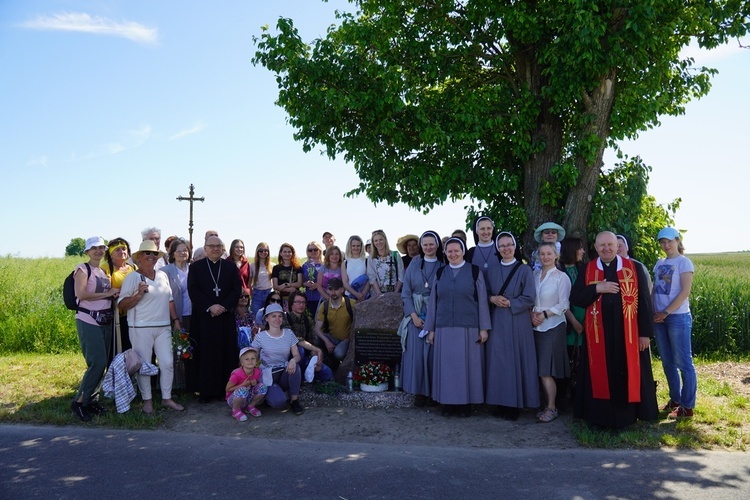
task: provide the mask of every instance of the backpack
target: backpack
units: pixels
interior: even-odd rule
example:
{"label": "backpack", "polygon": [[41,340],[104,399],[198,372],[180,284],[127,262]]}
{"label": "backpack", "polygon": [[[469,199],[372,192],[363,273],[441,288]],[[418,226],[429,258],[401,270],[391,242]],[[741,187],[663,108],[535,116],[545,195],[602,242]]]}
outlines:
{"label": "backpack", "polygon": [[[478,294],[476,284],[480,271],[479,267],[472,264],[471,265],[472,274],[474,282],[474,298],[475,302],[478,302]],[[439,281],[443,271],[448,266],[444,266],[439,268],[436,272],[435,291],[436,297],[437,299],[437,285]]]}
{"label": "backpack", "polygon": [[[75,291],[74,269],[65,279],[63,285],[63,298],[66,308],[73,311],[78,311],[79,307]],[[87,281],[91,274],[91,268],[89,263],[85,263],[87,272]]]}
{"label": "backpack", "polygon": [[[324,317],[322,329],[324,333],[330,333],[330,326],[328,320],[328,315],[330,299],[323,302],[323,309]],[[348,313],[353,323],[354,319],[354,314],[349,297],[344,296],[345,306]]]}

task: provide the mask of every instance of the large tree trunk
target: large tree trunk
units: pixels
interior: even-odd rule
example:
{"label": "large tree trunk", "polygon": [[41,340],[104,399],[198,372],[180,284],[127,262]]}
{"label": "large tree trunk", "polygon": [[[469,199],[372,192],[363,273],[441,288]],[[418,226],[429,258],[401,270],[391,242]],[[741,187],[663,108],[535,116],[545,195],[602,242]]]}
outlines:
{"label": "large tree trunk", "polygon": [[545,182],[552,182],[551,169],[558,162],[562,155],[564,122],[560,116],[549,113],[553,106],[541,95],[546,81],[533,46],[526,46],[517,51],[517,75],[521,78],[519,84],[527,86],[539,99],[541,111],[536,121],[536,126],[531,135],[532,144],[543,146],[523,164],[524,172],[523,200],[527,221],[526,229],[520,238],[528,257],[536,246],[533,236],[534,230],[540,224],[553,219],[555,208],[542,203],[542,188]]}
{"label": "large tree trunk", "polygon": [[[616,70],[612,70],[609,74],[602,78],[599,86],[590,93],[584,91],[582,101],[586,113],[592,116],[592,120],[581,132],[580,140],[585,140],[588,136],[595,135],[599,140],[599,145],[593,157],[584,157],[579,155],[575,159],[575,164],[579,172],[579,177],[576,186],[569,192],[566,202],[563,224],[569,236],[581,238],[586,243],[588,226],[599,176],[603,163],[603,156],[610,131],[610,116],[615,93],[614,88]],[[599,228],[603,230],[608,228]]]}

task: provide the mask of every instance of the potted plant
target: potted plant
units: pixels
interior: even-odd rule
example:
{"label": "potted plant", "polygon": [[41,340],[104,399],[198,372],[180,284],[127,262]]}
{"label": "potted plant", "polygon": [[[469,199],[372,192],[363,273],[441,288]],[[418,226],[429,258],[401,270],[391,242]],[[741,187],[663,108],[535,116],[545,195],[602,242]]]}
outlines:
{"label": "potted plant", "polygon": [[359,367],[354,375],[354,380],[359,382],[361,390],[365,392],[382,392],[388,390],[389,378],[391,374],[391,368],[386,364],[381,362],[371,361]]}

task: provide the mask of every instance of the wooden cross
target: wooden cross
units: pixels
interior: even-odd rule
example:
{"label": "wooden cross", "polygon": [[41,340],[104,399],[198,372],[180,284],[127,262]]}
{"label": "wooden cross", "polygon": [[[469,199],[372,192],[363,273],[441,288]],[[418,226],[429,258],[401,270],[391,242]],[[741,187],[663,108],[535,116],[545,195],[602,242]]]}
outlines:
{"label": "wooden cross", "polygon": [[190,184],[189,191],[189,197],[178,196],[177,199],[179,201],[190,201],[189,218],[189,239],[191,250],[193,247],[193,238],[192,240],[193,232],[193,203],[196,201],[204,202],[206,198],[202,197],[198,198],[194,197],[194,188],[193,184]]}

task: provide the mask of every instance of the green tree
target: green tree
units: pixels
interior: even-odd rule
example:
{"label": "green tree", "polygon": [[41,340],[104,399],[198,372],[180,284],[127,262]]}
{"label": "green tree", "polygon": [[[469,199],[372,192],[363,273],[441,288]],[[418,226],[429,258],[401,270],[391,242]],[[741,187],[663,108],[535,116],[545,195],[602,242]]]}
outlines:
{"label": "green tree", "polygon": [[65,256],[80,256],[84,255],[85,244],[85,240],[79,237],[77,238],[72,238],[68,244],[65,249]]}
{"label": "green tree", "polygon": [[642,162],[640,157],[626,158],[616,164],[614,168],[602,174],[599,180],[597,192],[594,198],[593,211],[589,224],[588,239],[593,242],[597,233],[605,227],[617,233],[626,235],[631,239],[634,246],[635,257],[651,269],[659,256],[660,250],[656,236],[659,230],[667,226],[674,225],[674,216],[682,199],[675,199],[665,207],[658,204],[653,196],[647,194],[647,188],[651,167]]}
{"label": "green tree", "polygon": [[586,236],[606,147],[659,124],[659,116],[683,114],[686,102],[708,93],[713,69],[694,66],[694,61],[678,54],[694,38],[702,48],[713,48],[749,31],[749,0],[547,0],[504,2],[493,0],[359,0],[357,13],[338,13],[339,25],[331,27],[324,38],[305,44],[290,19],[280,18],[275,36],[264,27],[253,61],[275,73],[279,90],[278,104],[285,109],[305,152],[320,146],[330,158],[341,156],[353,165],[361,182],[348,195],[363,193],[375,202],[402,202],[425,212],[444,201],[471,197],[477,209],[493,213],[530,242],[532,229],[545,220],[560,221],[572,235]]}

